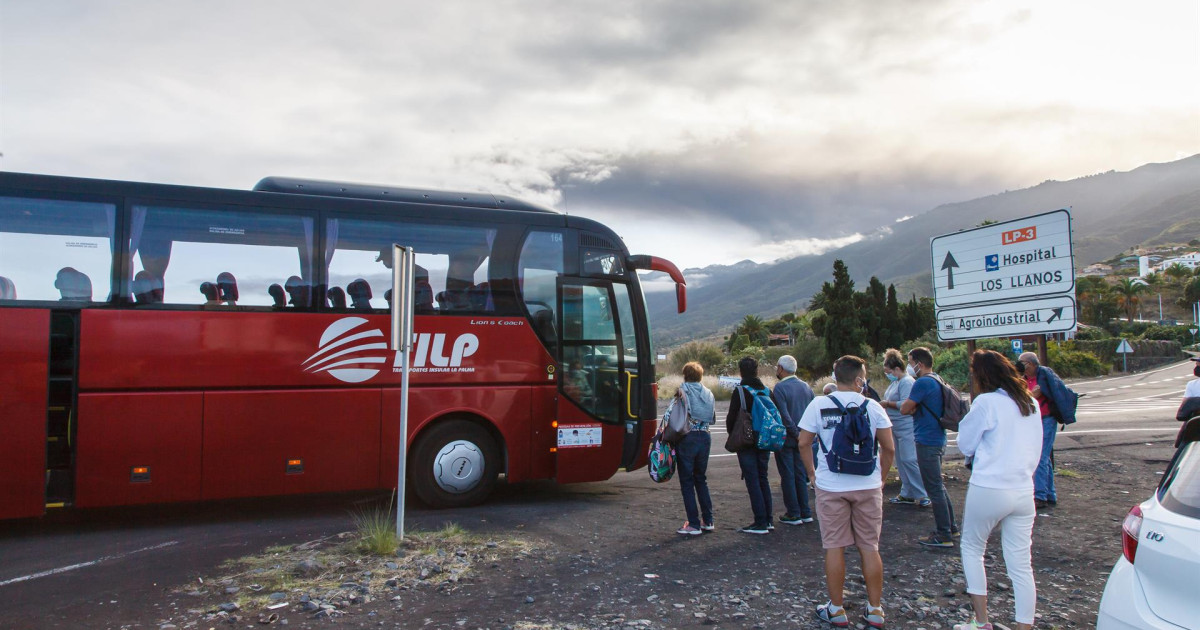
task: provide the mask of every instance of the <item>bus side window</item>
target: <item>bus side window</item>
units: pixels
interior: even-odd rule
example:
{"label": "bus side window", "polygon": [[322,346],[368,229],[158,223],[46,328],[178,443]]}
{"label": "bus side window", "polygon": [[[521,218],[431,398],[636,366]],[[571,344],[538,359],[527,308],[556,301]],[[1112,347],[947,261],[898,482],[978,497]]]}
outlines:
{"label": "bus side window", "polygon": [[286,288],[292,308],[310,308],[313,267],[313,219],[308,216],[249,211],[229,208],[214,209],[135,205],[132,210],[129,248],[133,265],[133,280],[128,280],[137,305],[156,303],[216,307],[277,307],[280,296],[271,286],[287,278]]}
{"label": "bus side window", "polygon": [[115,231],[116,208],[113,204],[21,197],[0,197],[0,268],[4,275],[4,281],[0,282],[0,301],[70,301],[73,307],[111,299],[111,286],[113,238]]}
{"label": "bus side window", "polygon": [[331,286],[344,285],[355,309],[380,312],[391,307],[386,292],[378,290],[392,285],[393,244],[400,244],[414,249],[414,307],[417,314],[485,314],[497,312],[489,281],[489,264],[497,230],[487,225],[425,223],[412,220],[392,221],[338,218],[328,220],[325,232],[329,282]]}
{"label": "bus side window", "polygon": [[556,320],[557,282],[564,269],[564,257],[563,234],[558,231],[544,231],[534,230],[527,234],[520,255],[518,266],[518,283],[522,298],[531,318],[532,327],[552,354],[556,354],[557,343]]}

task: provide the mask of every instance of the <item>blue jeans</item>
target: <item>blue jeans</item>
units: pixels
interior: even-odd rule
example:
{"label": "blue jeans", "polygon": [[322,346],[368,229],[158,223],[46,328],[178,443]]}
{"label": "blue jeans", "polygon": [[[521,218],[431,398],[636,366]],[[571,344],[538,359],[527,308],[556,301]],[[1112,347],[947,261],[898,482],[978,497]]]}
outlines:
{"label": "blue jeans", "polygon": [[1055,439],[1058,431],[1058,422],[1054,416],[1046,416],[1042,418],[1043,430],[1043,439],[1041,455],[1034,477],[1035,490],[1034,494],[1035,499],[1057,503],[1052,457]]}
{"label": "blue jeans", "polygon": [[[702,524],[713,524],[712,503],[706,479],[706,473],[711,446],[711,434],[706,431],[693,431],[686,434],[676,447],[677,468],[684,504],[689,526],[699,529]],[[697,508],[697,498],[700,504]]]}
{"label": "blue jeans", "polygon": [[892,419],[896,453],[895,462],[902,484],[899,494],[902,497],[918,500],[927,496],[925,488],[921,479],[914,438],[913,420],[910,415]]}
{"label": "blue jeans", "polygon": [[775,453],[775,462],[781,478],[781,488],[788,517],[812,518],[809,500],[807,475],[800,457],[798,445],[795,439],[789,437],[780,451]]}
{"label": "blue jeans", "polygon": [[930,446],[917,443],[916,447],[918,464],[923,484],[930,500],[937,530],[939,537],[945,540],[951,540],[952,534],[957,528],[954,523],[955,517],[953,505],[944,487],[942,475],[942,462],[945,446]]}
{"label": "blue jeans", "polygon": [[768,478],[770,451],[749,448],[737,452],[737,457],[750,499],[752,509],[754,516],[754,525],[764,526],[772,522],[772,501]]}

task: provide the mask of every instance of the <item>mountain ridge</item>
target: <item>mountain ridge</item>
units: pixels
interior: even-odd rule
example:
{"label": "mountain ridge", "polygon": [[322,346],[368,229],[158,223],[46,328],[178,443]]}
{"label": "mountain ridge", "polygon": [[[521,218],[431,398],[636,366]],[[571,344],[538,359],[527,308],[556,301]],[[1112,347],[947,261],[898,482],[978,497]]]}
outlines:
{"label": "mountain ridge", "polygon": [[858,288],[874,275],[886,284],[897,283],[897,294],[906,300],[912,294],[931,295],[929,241],[932,237],[974,227],[985,220],[1003,221],[1068,207],[1072,209],[1073,247],[1076,269],[1112,256],[1147,241],[1200,225],[1200,154],[1172,162],[1147,164],[1128,171],[1110,171],[1064,181],[1048,180],[1030,187],[942,205],[891,226],[889,233],[875,233],[860,241],[819,255],[803,256],[761,264],[712,265],[695,271],[726,267],[689,287],[689,312],[676,315],[672,295],[653,292],[646,294],[656,345],[668,345],[729,329],[747,313],[768,317],[805,307],[813,294],[831,277],[833,260],[845,261]]}

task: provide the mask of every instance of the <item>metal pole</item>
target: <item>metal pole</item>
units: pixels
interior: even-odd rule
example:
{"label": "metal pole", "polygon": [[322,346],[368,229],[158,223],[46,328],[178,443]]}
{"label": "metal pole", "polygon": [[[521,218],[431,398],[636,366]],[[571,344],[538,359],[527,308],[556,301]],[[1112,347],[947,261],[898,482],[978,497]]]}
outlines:
{"label": "metal pole", "polygon": [[393,243],[392,256],[393,261],[391,319],[392,336],[391,349],[399,353],[401,372],[401,390],[398,457],[396,532],[398,538],[403,540],[404,531],[408,404],[410,361],[410,351],[413,335],[414,293],[412,289],[414,272],[414,249]]}

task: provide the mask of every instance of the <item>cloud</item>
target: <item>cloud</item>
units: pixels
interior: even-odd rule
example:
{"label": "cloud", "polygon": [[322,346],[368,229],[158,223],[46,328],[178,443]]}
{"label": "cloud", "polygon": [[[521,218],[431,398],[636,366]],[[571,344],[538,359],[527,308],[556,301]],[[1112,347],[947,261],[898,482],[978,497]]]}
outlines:
{"label": "cloud", "polygon": [[8,3],[0,29],[0,167],[9,170],[245,188],[267,174],[505,193],[607,221],[637,247],[661,248],[656,231],[686,221],[693,246],[675,248],[693,264],[744,258],[755,249],[780,253],[828,246],[943,204],[1013,188],[1200,153],[1200,92],[1194,30],[1200,9],[1187,0],[1140,5],[1102,1],[1085,13],[1051,3],[974,3],[967,0],[803,2],[687,0],[527,1],[409,3],[217,0],[201,5],[131,2]]}

